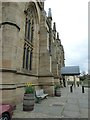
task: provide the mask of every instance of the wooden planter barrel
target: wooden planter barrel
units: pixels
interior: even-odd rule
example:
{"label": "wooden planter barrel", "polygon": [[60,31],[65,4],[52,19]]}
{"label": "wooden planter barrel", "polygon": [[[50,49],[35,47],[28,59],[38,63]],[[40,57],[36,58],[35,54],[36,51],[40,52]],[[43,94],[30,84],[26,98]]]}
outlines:
{"label": "wooden planter barrel", "polygon": [[23,101],[23,111],[32,111],[34,108],[35,99],[34,94],[24,94]]}
{"label": "wooden planter barrel", "polygon": [[56,96],[60,97],[61,95],[61,89],[59,88],[55,90],[55,96]]}

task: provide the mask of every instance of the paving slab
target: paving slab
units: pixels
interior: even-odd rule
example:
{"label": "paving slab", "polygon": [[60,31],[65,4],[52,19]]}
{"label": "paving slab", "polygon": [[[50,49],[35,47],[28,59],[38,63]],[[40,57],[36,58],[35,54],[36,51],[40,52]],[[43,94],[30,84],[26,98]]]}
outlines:
{"label": "paving slab", "polygon": [[68,118],[80,118],[80,116],[79,112],[72,111],[68,111],[67,109],[67,111],[65,110],[62,115],[63,117]]}
{"label": "paving slab", "polygon": [[67,103],[76,104],[77,104],[78,100],[77,102],[77,99],[73,98],[68,98]]}
{"label": "paving slab", "polygon": [[70,88],[69,86],[65,88],[62,88],[61,91],[61,97],[49,97],[46,99],[42,100],[39,104],[37,103],[35,104],[34,109],[33,111],[27,112],[23,111],[23,105],[22,103],[18,104],[15,111],[14,112],[13,118],[88,118],[88,90],[86,89],[85,93],[82,93],[81,90],[81,85],[80,87],[72,88],[74,89],[73,93],[70,92]]}
{"label": "paving slab", "polygon": [[79,112],[79,106],[76,104],[72,104],[68,103],[66,104],[65,105],[64,110],[66,111],[70,111]]}
{"label": "paving slab", "polygon": [[88,109],[81,109],[80,112],[81,114],[79,115],[83,118],[86,118],[88,115]]}

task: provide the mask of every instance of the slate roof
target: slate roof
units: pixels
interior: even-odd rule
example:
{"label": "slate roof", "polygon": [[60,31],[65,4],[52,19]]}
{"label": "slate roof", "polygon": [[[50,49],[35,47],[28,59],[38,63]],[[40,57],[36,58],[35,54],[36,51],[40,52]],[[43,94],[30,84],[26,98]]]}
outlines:
{"label": "slate roof", "polygon": [[66,67],[62,67],[61,70],[61,74],[64,75],[79,75],[80,73],[80,71],[79,66],[68,66]]}

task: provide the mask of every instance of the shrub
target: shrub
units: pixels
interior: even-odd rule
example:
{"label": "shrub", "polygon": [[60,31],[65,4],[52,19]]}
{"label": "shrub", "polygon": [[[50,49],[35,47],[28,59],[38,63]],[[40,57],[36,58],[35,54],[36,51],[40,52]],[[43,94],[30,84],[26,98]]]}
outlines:
{"label": "shrub", "polygon": [[57,84],[55,86],[55,90],[61,88],[61,85]]}
{"label": "shrub", "polygon": [[33,85],[30,83],[26,83],[25,86],[25,94],[30,94],[30,93],[34,94],[35,90]]}

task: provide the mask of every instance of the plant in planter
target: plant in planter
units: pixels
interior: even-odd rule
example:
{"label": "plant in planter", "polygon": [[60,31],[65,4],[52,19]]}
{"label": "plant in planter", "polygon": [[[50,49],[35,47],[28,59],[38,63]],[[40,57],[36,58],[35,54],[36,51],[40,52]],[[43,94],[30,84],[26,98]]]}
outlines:
{"label": "plant in planter", "polygon": [[25,91],[23,99],[23,111],[30,111],[34,109],[35,97],[35,90],[32,84],[30,83],[26,83],[25,87]]}
{"label": "plant in planter", "polygon": [[61,96],[61,85],[57,84],[55,86],[55,96]]}

